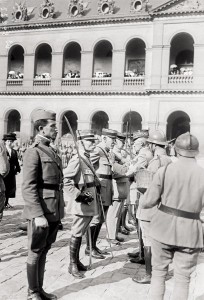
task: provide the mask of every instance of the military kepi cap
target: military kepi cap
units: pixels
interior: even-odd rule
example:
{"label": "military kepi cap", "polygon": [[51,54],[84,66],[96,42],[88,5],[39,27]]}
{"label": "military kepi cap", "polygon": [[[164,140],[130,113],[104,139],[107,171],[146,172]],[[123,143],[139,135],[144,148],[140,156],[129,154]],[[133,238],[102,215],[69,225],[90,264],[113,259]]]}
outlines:
{"label": "military kepi cap", "polygon": [[118,131],[114,130],[103,128],[102,131],[102,135],[108,136],[112,138],[116,138],[117,136],[117,132]]}
{"label": "military kepi cap", "polygon": [[137,131],[133,133],[133,141],[134,141],[139,138],[148,138],[149,136],[149,131],[147,130],[137,130]]}
{"label": "military kepi cap", "polygon": [[36,110],[32,117],[34,123],[39,120],[54,120],[55,122],[56,118],[56,113],[53,113],[53,112],[41,109],[37,109],[39,110]]}
{"label": "military kepi cap", "polygon": [[122,133],[119,133],[118,131],[117,135],[117,139],[122,140],[120,141],[124,141],[126,139],[126,135]]}
{"label": "military kepi cap", "polygon": [[92,130],[78,130],[77,133],[77,139],[80,140],[95,140],[97,139],[94,134]]}

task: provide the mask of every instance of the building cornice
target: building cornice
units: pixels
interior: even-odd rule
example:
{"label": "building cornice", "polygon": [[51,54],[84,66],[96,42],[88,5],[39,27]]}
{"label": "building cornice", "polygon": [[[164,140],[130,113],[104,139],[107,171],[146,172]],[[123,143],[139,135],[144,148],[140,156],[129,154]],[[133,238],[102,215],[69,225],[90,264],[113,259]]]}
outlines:
{"label": "building cornice", "polygon": [[90,91],[78,91],[74,92],[68,91],[19,91],[13,92],[15,91],[10,91],[0,92],[0,96],[142,96],[161,95],[165,95],[163,94],[170,95],[197,95],[201,94],[202,95],[204,94],[204,90],[158,90],[154,89],[156,90],[135,91],[124,91],[120,92],[114,91],[94,91],[96,92]]}

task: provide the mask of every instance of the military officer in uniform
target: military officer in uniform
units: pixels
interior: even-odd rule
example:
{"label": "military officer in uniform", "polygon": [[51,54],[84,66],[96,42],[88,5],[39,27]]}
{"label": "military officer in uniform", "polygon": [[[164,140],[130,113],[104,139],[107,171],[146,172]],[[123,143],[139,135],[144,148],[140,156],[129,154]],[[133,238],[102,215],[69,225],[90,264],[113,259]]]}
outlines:
{"label": "military officer in uniform", "polygon": [[165,281],[169,265],[173,260],[174,268],[174,286],[172,300],[176,300],[180,299],[184,300],[188,300],[190,276],[196,265],[198,256],[201,248],[203,248],[203,232],[200,217],[200,213],[204,205],[204,169],[197,165],[195,158],[199,151],[199,143],[196,137],[188,132],[179,136],[175,143],[175,147],[178,157],[178,161],[167,166],[160,168],[154,176],[152,183],[146,193],[142,205],[143,209],[148,209],[157,206],[156,211],[152,218],[149,234],[151,238],[152,256],[152,263],[153,269],[151,282],[150,295],[150,300],[163,300],[165,292]]}
{"label": "military officer in uniform", "polygon": [[113,172],[113,204],[109,207],[107,215],[107,226],[109,234],[109,238],[113,241],[117,240],[118,241],[123,243],[124,239],[118,236],[119,226],[123,206],[124,202],[127,198],[129,191],[129,182],[127,176],[125,175],[128,169],[128,160],[122,156],[121,151],[125,145],[126,135],[118,132],[117,134],[115,146],[111,151],[111,157],[113,164],[112,168]]}
{"label": "military officer in uniform", "polygon": [[96,139],[93,133],[89,130],[82,130],[77,132],[79,156],[78,154],[73,155],[69,162],[68,166],[64,170],[64,184],[65,198],[68,203],[67,208],[67,212],[73,216],[73,221],[71,230],[72,234],[70,241],[70,264],[68,270],[75,278],[82,278],[85,276],[79,271],[86,271],[88,268],[81,263],[79,259],[80,247],[81,247],[82,237],[85,233],[93,217],[99,213],[97,197],[97,190],[100,189],[100,183],[96,176],[94,168],[90,160],[90,153],[95,149],[95,141]]}
{"label": "military officer in uniform", "polygon": [[[101,189],[100,193],[103,206],[103,210],[106,218],[107,212],[109,207],[112,203],[113,190],[112,183],[112,162],[109,156],[110,149],[114,147],[117,134],[117,131],[109,129],[102,129],[101,142],[97,144],[95,149],[91,155],[91,160],[93,164],[101,184]],[[103,223],[104,223],[104,216],[101,208],[99,214],[92,219],[90,226],[91,231],[92,247],[92,257],[99,259],[103,259],[106,257],[103,255],[108,253],[106,252],[102,252],[96,245],[97,240]],[[87,239],[87,247],[85,251],[85,255],[90,255],[89,242]]]}
{"label": "military officer in uniform", "polygon": [[56,240],[59,222],[64,217],[64,203],[62,187],[63,179],[62,168],[60,159],[50,146],[50,141],[56,138],[57,133],[56,122],[56,117],[55,113],[39,109],[35,113],[33,117],[34,127],[38,133],[36,141],[32,148],[27,149],[24,158],[24,165],[23,176],[22,193],[25,203],[23,217],[28,220],[28,251],[27,266],[28,292],[28,299],[39,300],[58,299],[55,295],[46,293],[43,289],[43,283],[45,267],[46,257],[48,251],[51,247],[52,243]]}

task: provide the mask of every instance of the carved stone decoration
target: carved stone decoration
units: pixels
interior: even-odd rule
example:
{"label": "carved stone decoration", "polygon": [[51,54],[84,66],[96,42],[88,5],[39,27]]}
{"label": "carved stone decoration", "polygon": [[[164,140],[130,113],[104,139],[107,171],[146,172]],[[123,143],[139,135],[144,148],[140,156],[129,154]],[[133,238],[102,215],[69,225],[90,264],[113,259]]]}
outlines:
{"label": "carved stone decoration", "polygon": [[15,3],[15,7],[14,5],[13,10],[14,10],[12,14],[13,16],[13,21],[28,21],[29,19],[30,14],[31,14],[34,9],[34,7],[30,7],[28,8],[25,4],[24,2],[22,5],[21,1],[18,5],[18,3]]}
{"label": "carved stone decoration", "polygon": [[168,3],[161,6],[157,9],[153,11],[155,12],[158,13],[169,13],[169,14],[173,13],[188,12],[199,11],[204,10],[204,1],[202,0],[189,0],[177,1],[173,0],[169,2]]}
{"label": "carved stone decoration", "polygon": [[101,14],[105,15],[108,14],[112,14],[114,13],[115,1],[113,0],[99,0],[98,3],[98,13]]}
{"label": "carved stone decoration", "polygon": [[70,0],[70,3],[68,7],[68,15],[71,17],[75,17],[84,15],[84,13],[87,7],[88,7],[88,3],[84,2],[82,1],[84,0]]}
{"label": "carved stone decoration", "polygon": [[141,11],[144,12],[144,11],[147,12],[151,9],[152,5],[149,2],[149,0],[131,0],[130,8],[130,12],[133,13],[140,13]]}
{"label": "carved stone decoration", "polygon": [[39,16],[44,19],[53,18],[55,17],[55,10],[54,3],[49,0],[44,0],[40,7],[39,12]]}
{"label": "carved stone decoration", "polygon": [[8,16],[8,14],[4,12],[8,10],[7,9],[6,7],[2,7],[4,8],[0,8],[0,23],[5,23],[6,21],[5,20]]}

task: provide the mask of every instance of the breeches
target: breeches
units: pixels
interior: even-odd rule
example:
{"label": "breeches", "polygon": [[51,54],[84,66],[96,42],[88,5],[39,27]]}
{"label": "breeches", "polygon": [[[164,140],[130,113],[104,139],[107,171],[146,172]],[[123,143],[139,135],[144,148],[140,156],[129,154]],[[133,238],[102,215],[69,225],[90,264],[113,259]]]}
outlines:
{"label": "breeches", "polygon": [[120,221],[121,214],[123,205],[125,200],[120,200],[122,201],[113,201],[113,204],[109,207],[107,215],[107,224],[109,236],[110,239],[115,239],[117,234],[117,230],[119,226],[118,222]]}
{"label": "breeches", "polygon": [[78,237],[82,237],[85,233],[90,223],[93,218],[93,216],[87,216],[75,215],[73,219],[73,221],[71,231],[73,236]]}
{"label": "breeches", "polygon": [[177,299],[188,300],[190,277],[191,273],[194,271],[197,261],[200,249],[193,249],[181,247],[174,246],[163,244],[157,241],[152,239],[151,241],[152,251],[152,265],[153,269],[151,282],[150,297],[151,300],[163,300],[165,291],[165,280],[168,270],[169,265],[173,260],[174,268],[174,287],[173,291],[172,300],[179,300]]}

